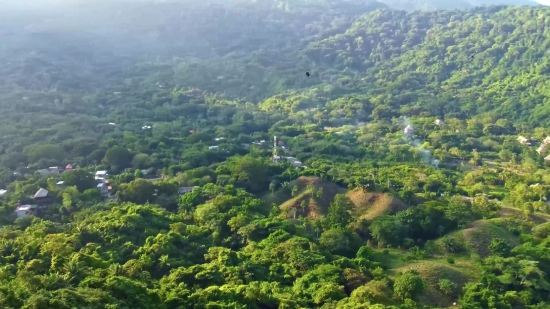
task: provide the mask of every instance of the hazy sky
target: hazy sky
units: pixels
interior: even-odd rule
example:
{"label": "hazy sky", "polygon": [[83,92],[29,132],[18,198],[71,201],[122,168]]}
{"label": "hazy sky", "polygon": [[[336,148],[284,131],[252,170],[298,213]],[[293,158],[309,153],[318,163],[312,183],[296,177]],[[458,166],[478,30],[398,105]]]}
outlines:
{"label": "hazy sky", "polygon": [[0,0],[0,11],[19,9],[33,10],[40,9],[53,9],[62,8],[77,7],[84,4],[92,4],[97,5],[102,3],[125,2],[163,2],[158,0]]}
{"label": "hazy sky", "polygon": [[[69,10],[81,8],[86,10],[91,5],[94,7],[108,7],[116,3],[125,2],[137,3],[150,2],[172,2],[187,1],[185,0],[0,0],[0,13],[5,16],[5,14],[11,15],[15,14],[19,16],[18,12],[24,11],[47,12],[60,14],[65,10]],[[533,0],[542,5],[550,6],[550,0]]]}

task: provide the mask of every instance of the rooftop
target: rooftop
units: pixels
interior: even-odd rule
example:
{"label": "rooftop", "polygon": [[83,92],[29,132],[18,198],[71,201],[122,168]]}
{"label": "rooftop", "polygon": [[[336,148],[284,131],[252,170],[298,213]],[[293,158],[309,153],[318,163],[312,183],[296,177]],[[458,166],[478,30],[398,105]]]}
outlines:
{"label": "rooftop", "polygon": [[188,187],[181,187],[178,189],[178,193],[182,194],[183,193],[191,192],[196,187],[192,187],[190,186]]}
{"label": "rooftop", "polygon": [[20,205],[22,206],[18,206],[16,209],[16,211],[27,211],[31,209],[33,207],[30,205]]}
{"label": "rooftop", "polygon": [[49,192],[48,190],[41,188],[35,193],[34,198],[42,198],[47,196]]}

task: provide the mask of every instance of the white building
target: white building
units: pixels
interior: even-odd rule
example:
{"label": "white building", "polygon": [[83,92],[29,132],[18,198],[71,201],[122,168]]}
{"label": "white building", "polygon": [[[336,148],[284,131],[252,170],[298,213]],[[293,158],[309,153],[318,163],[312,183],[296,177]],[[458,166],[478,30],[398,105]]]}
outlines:
{"label": "white building", "polygon": [[294,157],[290,157],[290,156],[288,157],[284,157],[287,161],[288,162],[292,163],[298,160]]}
{"label": "white building", "polygon": [[544,143],[540,145],[537,150],[536,150],[539,155],[545,152],[547,146],[548,145]]}
{"label": "white building", "polygon": [[100,193],[104,196],[108,195],[109,193],[108,185],[105,183],[101,183],[97,184],[97,189],[99,189]]}
{"label": "white building", "polygon": [[48,197],[49,191],[43,188],[40,188],[36,193],[34,196],[35,199],[45,198]]}
{"label": "white building", "polygon": [[414,130],[412,126],[410,125],[408,125],[404,130],[404,134],[408,135],[412,135],[414,132]]}
{"label": "white building", "polygon": [[59,175],[59,168],[57,167],[48,167],[50,168],[46,169],[37,170],[37,173],[41,174],[42,176],[46,176]]}
{"label": "white building", "polygon": [[18,218],[22,218],[31,213],[33,208],[31,205],[21,205],[16,208],[15,212]]}
{"label": "white building", "polygon": [[190,187],[180,187],[178,191],[179,194],[182,195],[193,191],[195,189],[200,187],[198,186],[192,186]]}
{"label": "white building", "polygon": [[529,139],[525,138],[525,137],[520,135],[519,137],[518,135],[517,141],[522,144],[526,145],[530,145]]}

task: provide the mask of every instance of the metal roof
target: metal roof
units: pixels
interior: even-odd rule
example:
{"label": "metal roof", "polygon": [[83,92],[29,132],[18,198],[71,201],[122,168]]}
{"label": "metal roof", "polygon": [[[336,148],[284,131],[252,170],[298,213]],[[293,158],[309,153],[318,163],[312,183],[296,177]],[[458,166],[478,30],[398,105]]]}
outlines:
{"label": "metal roof", "polygon": [[45,189],[41,188],[36,192],[36,193],[34,197],[35,198],[39,198],[46,197],[48,195],[49,191]]}

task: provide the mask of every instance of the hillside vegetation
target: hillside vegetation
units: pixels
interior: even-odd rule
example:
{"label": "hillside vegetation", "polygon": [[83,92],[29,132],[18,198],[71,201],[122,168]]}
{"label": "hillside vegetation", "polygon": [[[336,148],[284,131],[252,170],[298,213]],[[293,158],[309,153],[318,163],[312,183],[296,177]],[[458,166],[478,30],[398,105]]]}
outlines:
{"label": "hillside vegetation", "polygon": [[[414,11],[471,6],[471,2],[335,1],[313,0],[285,1],[258,0],[104,1],[43,1],[41,6],[0,7],[0,295],[0,308],[45,309],[304,309],[417,309],[450,308],[532,309],[550,307],[550,223],[549,117],[550,9],[541,7],[478,7],[467,10]],[[406,6],[409,12],[389,8]]]}
{"label": "hillside vegetation", "polygon": [[370,193],[357,189],[348,191],[347,195],[356,207],[359,219],[364,219],[371,220],[382,215],[394,214],[395,212],[406,210],[409,206],[397,197],[386,194],[376,193],[377,192]]}

